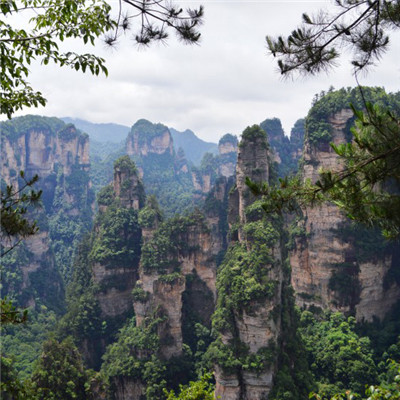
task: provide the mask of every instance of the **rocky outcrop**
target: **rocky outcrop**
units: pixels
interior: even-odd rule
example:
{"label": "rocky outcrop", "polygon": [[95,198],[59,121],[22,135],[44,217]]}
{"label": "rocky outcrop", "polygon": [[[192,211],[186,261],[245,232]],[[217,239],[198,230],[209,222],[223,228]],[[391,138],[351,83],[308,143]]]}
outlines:
{"label": "rocky outcrop", "polygon": [[196,171],[192,171],[191,176],[192,174],[192,180],[194,188],[194,190],[203,194],[208,194],[211,189],[212,186],[211,181],[212,177],[212,173],[211,171],[207,172],[204,172],[200,173]]}
{"label": "rocky outcrop", "polygon": [[205,199],[205,195],[211,191],[219,177],[229,178],[235,175],[236,164],[237,160],[237,137],[230,134],[225,134],[220,140],[218,146],[219,154],[214,156],[210,153],[206,153],[202,160],[201,167],[192,169],[192,182],[197,195],[196,199]]}
{"label": "rocky outcrop", "polygon": [[229,228],[228,217],[228,208],[229,194],[235,184],[235,180],[234,176],[227,178],[222,176],[217,179],[213,187],[205,200],[203,208],[207,221],[207,223],[211,231],[213,246],[213,253],[218,254],[218,258],[217,262],[220,263],[227,248],[228,240],[228,232]]}
{"label": "rocky outcrop", "polygon": [[144,192],[144,188],[135,165],[129,158],[128,156],[123,156],[114,163],[114,171],[113,188],[115,197],[119,199],[122,207],[138,210],[144,206],[144,200],[145,196]]}
{"label": "rocky outcrop", "polygon": [[218,175],[228,178],[235,175],[235,171],[236,167],[238,146],[238,141],[236,136],[229,134],[225,134],[220,140],[218,146],[220,159],[218,169]]}
{"label": "rocky outcrop", "polygon": [[[36,174],[43,180],[50,175],[55,173],[57,165],[61,166],[65,175],[70,175],[74,166],[79,165],[80,168],[87,171],[89,167],[89,141],[87,135],[79,133],[73,125],[64,125],[60,120],[41,117],[26,116],[28,117],[20,117],[26,120],[27,126],[20,129],[17,125],[14,134],[2,134],[2,178],[8,183],[18,185],[18,174],[20,170],[25,171],[28,176],[32,176]],[[7,132],[6,122],[2,124],[1,130]],[[30,125],[30,119],[38,123]],[[13,120],[8,123],[13,125]],[[16,126],[20,118],[17,118]]]}
{"label": "rocky outcrop", "polygon": [[[384,243],[379,232],[372,232],[350,223],[335,205],[325,203],[317,207],[304,209],[304,219],[297,224],[297,232],[301,232],[295,239],[295,245],[290,257],[292,272],[292,284],[296,294],[296,301],[301,306],[316,306],[321,308],[355,314],[357,319],[370,321],[375,317],[381,318],[400,297],[400,288],[395,281],[385,284],[385,278],[392,265],[394,247]],[[320,141],[315,143],[308,139],[305,145],[304,156],[303,177],[314,182],[318,179],[321,167],[338,172],[341,168],[341,161],[327,142]],[[350,109],[343,109],[329,117],[327,121],[331,127],[331,141],[336,145],[347,142],[347,130],[353,114]]]}
{"label": "rocky outcrop", "polygon": [[124,400],[129,400],[142,399],[145,395],[145,385],[137,380],[133,380],[126,377],[119,377],[117,378],[113,378],[112,383],[113,391],[115,399]]}
{"label": "rocky outcrop", "polygon": [[136,122],[132,127],[126,142],[126,151],[129,156],[146,156],[153,153],[160,155],[166,153],[171,155],[174,154],[172,137],[168,128],[161,124],[153,124],[147,120],[141,119]]}
{"label": "rocky outcrop", "polygon": [[261,128],[267,133],[269,143],[272,149],[271,156],[272,160],[276,165],[277,173],[280,178],[297,172],[299,159],[302,155],[304,136],[304,119],[297,120],[292,129],[290,137],[286,136],[282,127],[281,122],[277,117],[272,119],[267,119],[260,124]]}
{"label": "rocky outcrop", "polygon": [[[106,202],[107,196],[99,194],[99,214],[94,225],[94,247],[100,248],[92,257],[92,275],[94,283],[100,288],[96,296],[99,303],[103,318],[114,318],[129,315],[133,310],[133,304],[132,290],[138,278],[138,265],[140,257],[141,231],[137,219],[137,213],[144,205],[145,196],[143,186],[134,163],[130,160],[129,156],[123,156],[114,162],[114,179],[112,185],[103,189],[104,193],[110,192]],[[109,257],[104,257],[104,251],[109,253]],[[112,221],[117,218],[119,222]]]}
{"label": "rocky outcrop", "polygon": [[[203,308],[208,308],[208,315],[205,319],[209,324],[216,296],[216,289],[215,285],[216,271],[215,257],[220,249],[215,247],[204,217],[197,213],[191,220],[181,216],[175,221],[168,222],[171,231],[158,232],[147,244],[148,249],[157,249],[161,240],[166,240],[177,244],[178,248],[177,253],[164,255],[171,266],[163,270],[158,270],[156,265],[150,267],[147,259],[142,260],[140,271],[140,280],[137,285],[147,295],[134,301],[135,315],[139,327],[147,316],[150,315],[152,310],[161,309],[166,317],[166,322],[159,327],[159,333],[161,340],[161,353],[166,359],[182,354],[182,294],[187,288],[186,276],[194,276],[204,284],[204,291],[209,293],[211,308],[206,304],[198,305]],[[186,226],[179,233],[177,237],[173,237],[174,223]],[[179,273],[174,271],[174,266],[179,265]],[[200,309],[192,312],[205,312]]]}
{"label": "rocky outcrop", "polygon": [[[248,178],[252,181],[261,183],[262,182],[268,182],[269,176],[269,161],[268,144],[265,133],[260,130],[252,132],[248,130],[249,134],[244,136],[239,146],[238,158],[238,162],[236,170],[236,185],[238,193],[238,206],[239,220],[241,224],[247,223],[246,208],[254,202],[255,198],[250,189],[246,184],[246,178]],[[241,229],[239,231],[239,241],[246,240]]]}
{"label": "rocky outcrop", "polygon": [[126,152],[136,164],[140,177],[145,185],[147,194],[155,194],[162,208],[167,216],[172,216],[177,213],[190,206],[192,202],[193,183],[191,177],[189,165],[185,158],[183,151],[178,149],[176,154],[173,145],[173,140],[170,132],[168,128],[161,124],[154,124],[146,120],[140,119],[133,125],[126,141]]}
{"label": "rocky outcrop", "polygon": [[[195,316],[201,323],[210,328],[211,316],[214,310],[216,295],[216,253],[219,249],[215,247],[206,220],[198,211],[186,217],[176,217],[159,224],[158,228],[154,229],[152,234],[147,234],[143,247],[139,271],[139,278],[133,291],[135,316],[137,329],[146,332],[149,323],[155,315],[157,319],[156,331],[159,344],[157,348],[139,348],[135,350],[137,358],[142,362],[154,353],[166,366],[170,360],[180,358],[183,354],[184,332]],[[130,386],[146,385],[142,377],[134,379],[128,378]],[[143,210],[142,216],[149,215],[149,210],[147,205]],[[155,224],[151,223],[146,226],[147,231],[153,228]],[[116,397],[121,400],[128,397]]]}
{"label": "rocky outcrop", "polygon": [[[232,242],[218,275],[219,297],[218,306],[224,310],[224,317],[217,317],[214,323],[220,327],[220,342],[216,342],[220,355],[226,352],[237,359],[235,369],[224,366],[224,359],[215,358],[216,397],[231,400],[267,399],[272,387],[277,367],[276,360],[271,356],[272,348],[278,346],[281,329],[281,317],[275,312],[281,303],[283,277],[282,268],[282,260],[279,235],[265,218],[264,214],[253,211],[257,209],[254,197],[245,183],[245,178],[249,177],[256,182],[269,181],[269,154],[266,133],[256,125],[244,131],[239,147],[238,160],[236,172],[236,190],[231,190],[229,210],[231,214],[229,219],[239,225],[239,235]],[[253,290],[259,283],[265,289],[270,286],[271,292],[267,295],[254,296],[249,302],[242,295],[242,291]],[[260,364],[254,369],[248,367],[249,360],[259,356]],[[274,237],[266,235],[261,242],[257,235],[266,230],[268,225]],[[244,275],[247,286],[240,288],[236,287]],[[242,299],[235,307],[229,306],[232,298]],[[235,228],[232,222],[231,230]],[[252,253],[255,258],[251,260]],[[217,309],[217,314],[222,311]]]}
{"label": "rocky outcrop", "polygon": [[[88,136],[80,132],[71,124],[67,125],[59,119],[34,116],[24,116],[0,123],[1,137],[1,175],[4,182],[20,190],[26,182],[20,176],[20,171],[24,171],[27,180],[37,174],[40,179],[32,189],[44,191],[41,198],[44,208],[35,210],[31,217],[38,220],[40,233],[26,240],[26,245],[20,250],[17,265],[13,265],[13,270],[20,270],[23,279],[20,293],[22,306],[31,305],[35,302],[34,298],[44,301],[50,308],[61,304],[63,300],[61,272],[65,280],[69,274],[73,250],[71,235],[64,228],[63,233],[59,233],[59,220],[68,225],[67,220],[73,221],[74,228],[78,231],[90,220],[94,200],[90,189],[89,170],[89,143]],[[44,282],[44,276],[49,277],[49,283]],[[9,262],[4,259],[5,269]]]}

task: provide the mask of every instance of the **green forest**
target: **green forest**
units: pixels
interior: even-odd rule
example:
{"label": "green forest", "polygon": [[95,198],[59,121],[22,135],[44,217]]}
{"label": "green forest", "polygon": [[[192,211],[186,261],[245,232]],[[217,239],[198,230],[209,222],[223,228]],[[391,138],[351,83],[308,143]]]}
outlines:
{"label": "green forest", "polygon": [[[121,1],[117,19],[110,18],[111,6],[107,1],[10,1],[0,3],[1,112],[8,118],[0,122],[1,144],[1,361],[0,398],[7,400],[127,400],[222,399],[231,400],[357,400],[400,399],[400,92],[389,93],[382,87],[356,86],[337,89],[331,87],[315,95],[307,113],[296,120],[288,137],[279,118],[269,116],[245,128],[239,137],[231,133],[221,134],[218,144],[202,140],[190,130],[180,131],[141,117],[129,128],[116,124],[93,124],[85,120],[34,115],[15,116],[17,110],[45,105],[48,100],[28,83],[30,62],[40,58],[43,67],[50,62],[82,72],[108,75],[104,58],[88,53],[64,52],[59,44],[72,39],[88,44],[105,35],[107,45],[113,45],[130,27],[130,19],[142,17],[134,40],[141,45],[167,40],[169,30],[185,43],[199,43],[204,7],[181,10],[163,1],[149,5],[138,1]],[[348,50],[356,77],[379,58],[388,45],[390,31],[399,27],[400,5],[398,1],[337,1],[337,14],[303,15],[303,23],[287,37],[266,37],[269,54],[276,58],[281,75],[313,75],[334,66],[344,45]],[[4,19],[28,10],[35,11],[30,22],[33,31],[16,28]],[[115,135],[115,141],[103,140],[108,131]]]}

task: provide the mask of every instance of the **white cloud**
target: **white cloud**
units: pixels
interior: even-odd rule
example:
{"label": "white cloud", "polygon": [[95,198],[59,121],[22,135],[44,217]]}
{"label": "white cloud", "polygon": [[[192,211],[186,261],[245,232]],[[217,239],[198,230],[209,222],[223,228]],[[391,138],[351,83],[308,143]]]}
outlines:
{"label": "white cloud", "polygon": [[[55,67],[32,66],[31,82],[35,88],[42,91],[49,101],[46,108],[24,111],[49,115],[77,117],[96,122],[112,122],[131,125],[139,118],[144,118],[183,130],[187,128],[191,129],[204,139],[214,141],[227,132],[238,134],[247,126],[272,117],[280,118],[287,134],[297,119],[305,116],[315,93],[328,89],[331,84],[337,88],[356,85],[348,64],[343,60],[343,65],[328,76],[292,81],[282,81],[278,75],[275,61],[267,56],[265,34],[286,35],[300,23],[302,12],[316,10],[331,3],[326,1],[204,1],[191,2],[182,1],[182,5],[205,4],[205,23],[202,29],[202,41],[200,46],[186,46],[171,38],[167,46],[155,46],[139,52],[128,37],[121,42],[116,50],[107,50],[100,42],[96,49],[100,55],[106,58],[110,77],[95,77]],[[363,84],[385,86],[388,91],[399,91],[400,76],[397,59],[400,49],[400,40],[393,40],[392,49],[375,70],[363,80]]]}

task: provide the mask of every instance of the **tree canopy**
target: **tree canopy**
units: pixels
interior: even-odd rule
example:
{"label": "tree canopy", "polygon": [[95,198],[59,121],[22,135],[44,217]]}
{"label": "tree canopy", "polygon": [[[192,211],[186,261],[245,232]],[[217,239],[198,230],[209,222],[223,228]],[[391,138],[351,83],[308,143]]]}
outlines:
{"label": "tree canopy", "polygon": [[266,38],[269,51],[273,56],[279,58],[278,63],[281,74],[286,75],[295,73],[304,74],[315,74],[334,66],[340,55],[339,49],[350,48],[353,54],[351,60],[355,73],[370,66],[381,57],[382,53],[387,50],[391,31],[400,28],[400,2],[396,0],[383,1],[379,0],[334,0],[338,10],[332,14],[322,11],[313,16],[303,13],[303,23],[286,38],[281,36],[273,39],[270,35]]}
{"label": "tree canopy", "polygon": [[[195,43],[201,38],[197,28],[202,20],[203,8],[183,10],[170,4],[164,0],[145,1],[129,0],[120,0],[116,18],[111,17],[112,9],[106,0],[9,0],[0,2],[0,63],[1,67],[0,82],[0,114],[6,114],[10,119],[14,112],[22,108],[47,104],[43,94],[32,87],[28,80],[30,73],[29,67],[32,62],[38,61],[45,65],[51,62],[77,70],[88,71],[95,75],[107,72],[104,59],[93,54],[64,50],[61,42],[73,39],[79,40],[86,45],[95,45],[95,39],[101,37],[110,45],[114,44],[122,33],[130,29],[137,29],[134,38],[137,43],[147,45],[154,41],[167,39],[169,28],[174,30],[185,43]],[[138,21],[138,28],[131,25],[134,20]]]}
{"label": "tree canopy", "polygon": [[[400,198],[399,193],[400,179],[397,161],[400,155],[400,114],[388,105],[378,106],[366,98],[365,89],[359,86],[359,95],[362,100],[361,105],[352,106],[356,121],[352,132],[354,140],[340,146],[331,145],[342,160],[343,167],[340,171],[322,170],[318,182],[303,182],[301,178],[283,179],[274,187],[255,185],[251,181],[247,181],[254,192],[268,196],[265,206],[266,211],[272,211],[296,208],[299,204],[312,204],[318,201],[332,201],[345,211],[349,217],[367,224],[380,226],[386,236],[393,238],[400,236]],[[278,57],[278,65],[282,75],[287,76],[294,74],[312,75],[328,69],[333,66],[340,55],[338,48],[349,48],[353,53],[352,63],[355,75],[379,60],[383,52],[388,49],[390,33],[400,27],[400,1],[342,0],[334,0],[338,10],[332,15],[322,12],[313,17],[303,14],[303,24],[286,38],[281,36],[277,38],[267,37],[269,51],[274,57]],[[313,127],[309,118],[306,126],[308,141],[312,141]],[[329,139],[329,133],[326,129],[320,132],[324,137]],[[351,100],[341,108],[350,108]],[[329,125],[325,119],[325,126]]]}

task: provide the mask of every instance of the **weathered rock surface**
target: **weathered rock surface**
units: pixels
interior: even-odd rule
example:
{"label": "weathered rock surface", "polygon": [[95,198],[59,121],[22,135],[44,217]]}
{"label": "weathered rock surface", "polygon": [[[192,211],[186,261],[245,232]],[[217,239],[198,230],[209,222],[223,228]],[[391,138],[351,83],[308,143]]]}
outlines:
{"label": "weathered rock surface", "polygon": [[[392,265],[392,247],[382,258],[371,253],[366,261],[360,255],[360,249],[354,234],[346,236],[344,232],[350,227],[350,223],[334,204],[324,204],[317,207],[304,209],[304,220],[298,223],[305,232],[295,239],[295,247],[290,256],[290,261],[292,269],[292,284],[296,294],[296,302],[301,306],[308,306],[312,305],[326,309],[355,314],[357,319],[371,321],[375,317],[382,318],[400,296],[400,287],[393,281],[385,287],[385,277]],[[328,143],[319,143],[312,145],[306,140],[304,155],[303,177],[314,182],[318,179],[318,171],[323,168],[339,171],[341,167],[340,160]],[[346,142],[346,135],[345,130],[349,120],[354,115],[350,109],[344,109],[328,118],[332,128],[332,141],[337,145]],[[348,285],[347,289],[342,285]]]}
{"label": "weathered rock surface", "polygon": [[148,121],[141,119],[135,123],[131,130],[126,142],[126,151],[129,156],[146,156],[152,153],[160,155],[166,153],[171,155],[174,153],[172,136],[168,128],[161,124],[153,124]]}
{"label": "weathered rock surface", "polygon": [[237,137],[230,134],[225,134],[220,140],[218,146],[219,154],[215,156],[208,154],[203,158],[202,165],[200,168],[195,168],[192,172],[192,180],[195,191],[197,191],[197,198],[205,200],[205,194],[209,193],[215,185],[217,178],[222,177],[229,178],[235,175],[236,164],[237,160]]}
{"label": "weathered rock surface", "polygon": [[[180,355],[182,351],[182,294],[187,288],[186,276],[195,275],[204,285],[202,294],[210,293],[212,306],[207,310],[208,315],[204,318],[209,324],[216,298],[216,271],[215,256],[220,249],[214,247],[211,234],[201,226],[191,226],[188,231],[183,233],[181,239],[190,250],[178,255],[180,275],[172,278],[164,274],[145,271],[142,266],[139,271],[139,285],[148,295],[146,301],[135,301],[134,306],[137,325],[141,326],[145,318],[154,310],[160,309],[167,318],[165,322],[159,328],[159,334],[161,341],[161,354],[166,359]],[[201,308],[192,311],[202,313],[207,304],[198,304]]]}
{"label": "weathered rock surface", "polygon": [[[281,334],[281,327],[280,316],[272,318],[273,310],[281,304],[283,275],[281,265],[281,251],[279,241],[270,252],[274,261],[273,265],[267,264],[262,266],[267,272],[264,278],[276,284],[273,296],[258,301],[251,305],[250,310],[244,309],[233,310],[234,318],[234,330],[222,332],[220,336],[223,344],[229,348],[234,343],[239,340],[242,346],[248,349],[249,354],[255,354],[259,351],[278,344],[278,339]],[[245,131],[239,146],[238,161],[236,171],[236,189],[230,193],[229,218],[230,224],[239,223],[239,236],[232,239],[244,244],[252,252],[243,228],[248,221],[245,209],[256,200],[245,183],[246,176],[256,182],[268,181],[269,175],[269,156],[267,139],[265,133],[257,127],[252,127]],[[216,398],[235,400],[267,399],[272,387],[277,365],[273,362],[262,371],[255,372],[238,368],[235,374],[223,370],[219,365],[215,366],[216,389],[215,394]]]}
{"label": "weathered rock surface", "polygon": [[[248,187],[245,182],[247,178],[255,182],[268,182],[269,176],[269,159],[268,146],[266,137],[252,136],[247,139],[242,140],[239,146],[238,157],[238,162],[236,170],[236,183],[238,194],[238,203],[239,221],[244,225],[247,221],[245,210],[248,206],[254,202],[255,198]],[[245,240],[243,233],[239,229],[239,241]]]}
{"label": "weathered rock surface", "polygon": [[[133,311],[133,304],[132,290],[138,278],[138,268],[139,256],[136,255],[131,257],[127,256],[123,264],[116,261],[113,264],[108,261],[104,263],[96,262],[92,265],[92,274],[94,282],[102,289],[97,294],[97,296],[103,317],[113,318],[121,316]],[[145,195],[143,186],[134,163],[130,160],[128,156],[123,156],[116,161],[114,165],[114,179],[112,184],[114,201],[123,209],[138,211],[144,204]],[[123,225],[120,232],[114,233],[121,236],[132,253],[140,251],[141,239],[141,230],[137,226],[137,231],[130,231]],[[94,235],[101,235],[101,231],[109,228],[106,226],[102,226],[102,219],[98,218],[99,223],[94,228]],[[100,209],[100,213],[106,213],[108,207],[103,205]],[[123,223],[128,224],[129,220]],[[125,251],[125,247],[121,250]]]}
{"label": "weathered rock surface", "polygon": [[[35,302],[34,297],[41,299],[49,306],[62,303],[63,298],[60,270],[66,265],[56,265],[56,259],[52,249],[52,241],[57,232],[51,232],[48,222],[58,214],[64,214],[65,218],[73,218],[78,225],[82,215],[82,201],[90,214],[94,199],[89,194],[90,189],[89,170],[89,143],[88,136],[76,130],[73,125],[67,125],[56,118],[50,118],[35,116],[26,116],[13,119],[0,124],[1,136],[1,176],[5,183],[11,185],[16,189],[22,188],[25,183],[19,176],[20,171],[24,171],[27,180],[37,174],[40,179],[32,189],[43,190],[42,199],[44,207],[35,211],[34,219],[39,221],[40,233],[26,240],[29,261],[19,260],[13,268],[21,271],[23,278],[21,290],[29,295],[21,297],[21,306],[31,305]],[[67,238],[57,237],[58,247],[72,247]],[[44,275],[49,277],[48,290],[44,290],[46,283],[42,282]],[[79,184],[79,190],[75,189]]]}

